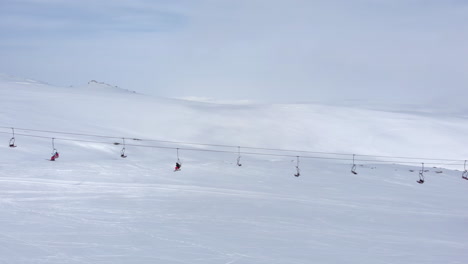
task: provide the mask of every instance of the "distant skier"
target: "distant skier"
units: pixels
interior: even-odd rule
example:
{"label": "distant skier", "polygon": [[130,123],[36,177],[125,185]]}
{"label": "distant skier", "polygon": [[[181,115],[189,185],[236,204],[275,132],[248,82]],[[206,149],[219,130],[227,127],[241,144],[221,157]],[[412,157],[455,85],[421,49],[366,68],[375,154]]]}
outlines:
{"label": "distant skier", "polygon": [[174,171],[180,171],[181,169],[181,164],[178,162],[177,161],[174,169]]}
{"label": "distant skier", "polygon": [[59,158],[59,153],[57,152],[55,152],[50,159],[50,161],[55,161],[55,159]]}

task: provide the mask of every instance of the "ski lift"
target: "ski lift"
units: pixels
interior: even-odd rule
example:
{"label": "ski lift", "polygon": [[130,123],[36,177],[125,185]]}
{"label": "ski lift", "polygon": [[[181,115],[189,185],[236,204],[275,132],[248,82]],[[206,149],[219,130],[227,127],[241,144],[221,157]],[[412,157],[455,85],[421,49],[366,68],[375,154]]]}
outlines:
{"label": "ski lift", "polygon": [[14,128],[10,128],[12,129],[12,135],[13,133],[12,137],[9,142],[9,146],[10,148],[14,148],[18,146],[15,145],[15,137]]}
{"label": "ski lift", "polygon": [[177,148],[177,161],[175,165],[174,172],[182,170],[181,169],[182,163],[179,158],[179,148]]}
{"label": "ski lift", "polygon": [[300,175],[299,160],[299,156],[297,156],[296,171],[297,172],[293,175],[296,177],[299,177]]}
{"label": "ski lift", "polygon": [[121,156],[120,154],[121,158],[125,158],[128,156],[126,155],[125,154],[125,138],[122,138],[123,142],[122,145],[123,143],[123,147],[121,151]]}
{"label": "ski lift", "polygon": [[59,154],[56,148],[55,147],[54,140],[56,139],[52,138],[52,146],[53,150],[52,151],[52,155],[50,159],[50,161],[55,161],[58,157],[59,159]]}
{"label": "ski lift", "polygon": [[423,175],[424,171],[424,163],[422,163],[422,168],[419,173],[419,181],[418,179],[417,183],[422,184],[424,183],[424,173]]}
{"label": "ski lift", "polygon": [[240,146],[238,146],[238,155],[237,162],[237,166],[242,166],[242,164],[240,162],[240,157],[241,159],[240,152]]}
{"label": "ski lift", "polygon": [[465,159],[464,166],[464,171],[462,175],[462,178],[466,180],[468,180],[468,170],[466,168],[466,162],[467,162]]}
{"label": "ski lift", "polygon": [[356,176],[358,173],[356,171],[355,156],[355,154],[353,154],[353,164],[351,169],[351,173],[355,174]]}

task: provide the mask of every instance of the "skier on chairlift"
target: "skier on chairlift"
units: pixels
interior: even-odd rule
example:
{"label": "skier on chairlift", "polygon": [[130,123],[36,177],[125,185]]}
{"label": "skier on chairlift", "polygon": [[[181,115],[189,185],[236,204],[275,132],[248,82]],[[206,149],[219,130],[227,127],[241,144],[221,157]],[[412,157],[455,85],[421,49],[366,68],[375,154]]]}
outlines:
{"label": "skier on chairlift", "polygon": [[176,163],[174,170],[175,171],[180,171],[181,169],[181,163],[177,162]]}
{"label": "skier on chairlift", "polygon": [[55,161],[55,159],[59,158],[59,154],[56,150],[50,159],[50,161]]}

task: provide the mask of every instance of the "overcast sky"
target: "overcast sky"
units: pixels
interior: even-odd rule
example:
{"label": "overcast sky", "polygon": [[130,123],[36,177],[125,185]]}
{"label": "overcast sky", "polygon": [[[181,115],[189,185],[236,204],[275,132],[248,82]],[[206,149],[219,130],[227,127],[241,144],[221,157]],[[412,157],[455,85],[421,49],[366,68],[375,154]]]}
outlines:
{"label": "overcast sky", "polygon": [[144,93],[172,97],[196,96],[223,99],[246,99],[283,102],[337,100],[402,100],[406,102],[449,98],[468,99],[468,1],[464,0],[193,0],[68,0],[0,0],[0,72],[40,80],[59,85],[82,85],[93,79]]}

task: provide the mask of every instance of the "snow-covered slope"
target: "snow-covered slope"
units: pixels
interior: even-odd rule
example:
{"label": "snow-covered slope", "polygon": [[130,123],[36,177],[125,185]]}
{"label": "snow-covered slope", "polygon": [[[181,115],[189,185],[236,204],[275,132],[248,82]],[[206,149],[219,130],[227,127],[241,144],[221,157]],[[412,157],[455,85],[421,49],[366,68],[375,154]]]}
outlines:
{"label": "snow-covered slope", "polygon": [[[466,194],[468,183],[461,176],[463,166],[427,166],[425,184],[418,184],[418,162],[431,163],[425,160],[394,159],[417,163],[413,165],[385,163],[373,156],[374,162],[358,162],[357,175],[350,174],[351,161],[300,158],[301,177],[294,177],[297,156],[314,156],[309,153],[242,149],[242,151],[292,155],[292,157],[241,154],[242,167],[236,166],[237,155],[233,153],[185,150],[193,148],[237,152],[234,148],[130,140],[134,138],[251,147],[394,156],[408,156],[462,160],[468,156],[465,149],[468,124],[463,116],[451,116],[446,113],[374,110],[367,108],[313,104],[277,105],[219,104],[150,97],[97,82],[81,87],[56,87],[41,82],[2,75],[0,80],[0,130],[4,143],[0,151],[0,263],[307,263],[464,263],[468,257],[468,206]],[[120,141],[119,137],[127,137],[126,160],[119,157],[122,145],[111,144]],[[56,162],[47,161],[52,150],[51,137],[61,156]],[[86,137],[81,135],[59,134],[51,131],[112,136],[116,139]],[[17,148],[8,148],[11,130],[7,127],[15,127]],[[181,172],[171,170],[177,158],[176,148],[180,148],[179,155],[183,165]],[[154,145],[162,148],[138,147],[132,145]],[[447,164],[461,163],[447,160]],[[43,131],[20,130],[26,128]]]}

